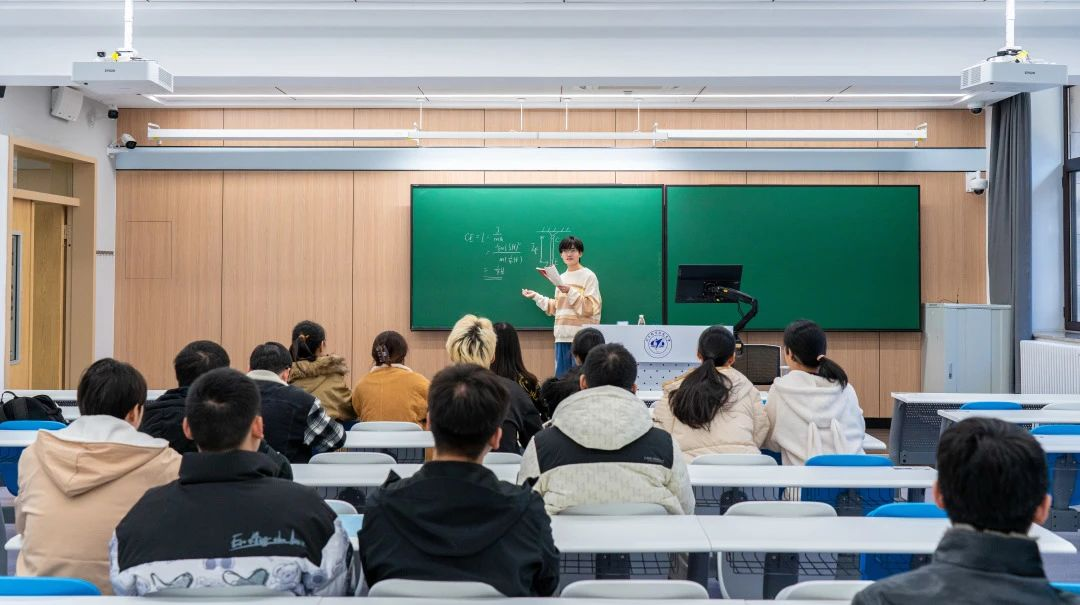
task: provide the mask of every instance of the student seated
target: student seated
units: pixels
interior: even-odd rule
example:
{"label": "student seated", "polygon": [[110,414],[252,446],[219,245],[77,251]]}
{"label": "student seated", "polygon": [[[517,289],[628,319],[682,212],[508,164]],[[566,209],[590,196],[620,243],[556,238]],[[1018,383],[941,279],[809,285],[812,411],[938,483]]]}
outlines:
{"label": "student seated", "polygon": [[662,505],[671,514],[693,514],[694,498],[681,450],[669,433],[653,426],[648,410],[634,394],[637,366],[633,356],[620,344],[606,344],[594,348],[587,356],[580,381],[581,391],[565,399],[558,407],[548,428],[537,434],[526,450],[518,476],[518,482],[535,481],[534,489],[544,496],[547,513],[556,514],[575,505],[620,502],[654,503]]}
{"label": "student seated", "polygon": [[[446,349],[452,363],[472,363],[486,368],[490,367],[494,358],[497,338],[491,320],[470,314],[463,317],[454,324],[446,343]],[[502,436],[499,446],[495,451],[521,454],[523,448],[528,445],[534,434],[542,428],[541,418],[539,413],[524,390],[515,382],[506,378],[498,377],[508,392],[510,407],[502,426]]]}
{"label": "student seated", "polygon": [[235,586],[257,586],[297,595],[340,596],[347,594],[352,553],[348,537],[336,515],[311,488],[273,476],[274,467],[266,457],[255,452],[263,436],[259,392],[254,382],[235,370],[222,368],[204,374],[191,386],[186,402],[185,433],[197,444],[198,452],[184,455],[178,480],[147,492],[117,526],[110,548],[110,576],[116,595],[143,596],[168,588],[178,589]]}
{"label": "student seated", "polygon": [[576,367],[571,369],[563,378],[550,377],[543,382],[540,387],[540,394],[545,406],[553,416],[554,411],[561,402],[580,390],[580,368]]}
{"label": "student seated", "polygon": [[786,375],[775,379],[769,391],[766,410],[772,430],[764,447],[780,452],[784,465],[802,465],[811,457],[822,454],[841,454],[864,453],[862,445],[865,434],[865,423],[855,390],[848,382],[847,374],[836,362],[826,357],[826,335],[815,322],[799,319],[788,326],[783,334],[784,358],[791,371]]}
{"label": "student seated", "polygon": [[541,496],[529,489],[498,480],[493,472],[481,465],[485,454],[500,444],[503,420],[509,409],[506,384],[491,372],[473,364],[457,364],[440,371],[432,381],[429,396],[429,423],[435,439],[434,458],[408,479],[399,479],[395,473],[369,500],[359,538],[361,563],[368,587],[390,578],[453,581],[475,581],[490,584],[506,597],[552,596],[558,584],[559,557]]}
{"label": "student seated", "polygon": [[543,420],[549,417],[548,411],[539,393],[539,382],[536,376],[527,369],[524,363],[517,331],[511,324],[504,322],[498,322],[493,325],[496,336],[495,354],[490,369],[498,375],[517,383],[526,392]]}
{"label": "student seated", "polygon": [[255,347],[250,356],[248,377],[255,381],[262,401],[262,416],[265,420],[265,437],[270,446],[285,456],[291,463],[307,463],[315,453],[332,451],[341,448],[345,442],[345,431],[341,425],[329,417],[320,404],[319,399],[296,387],[288,384],[292,365],[292,359],[287,349],[281,343],[269,342]]}
{"label": "student seated", "polygon": [[571,351],[574,362],[574,367],[579,368],[584,362],[589,352],[595,347],[605,343],[605,339],[603,334],[599,329],[590,327],[581,329],[575,335],[571,344]]}
{"label": "student seated", "polygon": [[[152,436],[168,440],[170,446],[180,454],[197,451],[196,444],[185,436],[182,426],[185,410],[185,401],[190,385],[201,375],[213,369],[230,366],[231,361],[225,349],[215,342],[203,340],[190,343],[181,350],[174,359],[174,370],[179,386],[164,393],[154,402],[147,402],[139,430]],[[265,440],[260,443],[258,451],[272,459],[277,469],[275,476],[292,479],[291,465],[286,457],[274,450]]]}
{"label": "student seated", "polygon": [[663,397],[654,406],[653,423],[671,434],[680,445],[687,462],[700,455],[718,453],[759,454],[769,430],[769,421],[758,390],[743,374],[731,367],[735,357],[735,338],[731,331],[721,326],[711,326],[699,335],[697,356],[703,363],[697,368],[663,385]]}
{"label": "student seated", "polygon": [[307,320],[299,322],[293,329],[290,353],[293,361],[288,381],[317,398],[331,419],[341,422],[357,420],[351,399],[351,391],[345,376],[350,371],[344,357],[328,353],[325,329],[321,325],[312,321]]}
{"label": "student seated", "polygon": [[1049,514],[1051,498],[1048,494],[1048,473],[1044,450],[1029,433],[1015,425],[994,419],[973,418],[957,423],[941,436],[937,452],[938,477],[932,491],[936,503],[945,510],[953,524],[939,543],[931,563],[915,570],[879,581],[856,595],[853,605],[889,604],[898,605],[933,603],[968,604],[1000,603],[1019,604],[1080,604],[1080,597],[1053,589],[1046,578],[1037,542],[1028,536],[1031,525],[1044,523]]}
{"label": "student seated", "polygon": [[429,381],[423,376],[404,365],[408,349],[407,343],[402,335],[394,331],[383,331],[373,340],[371,353],[374,363],[370,371],[359,380],[352,393],[352,405],[358,419],[363,422],[378,421],[391,421],[410,422],[422,425],[426,423]]}
{"label": "student seated", "polygon": [[146,491],[176,479],[182,458],[162,439],[153,438],[136,430],[142,417],[147,390],[145,381],[139,372],[128,364],[107,358],[95,362],[84,371],[77,387],[77,401],[81,416],[66,428],[56,431],[38,431],[36,440],[22,452],[19,462],[19,493],[15,500],[15,531],[24,537],[16,568],[18,576],[58,576],[82,578],[95,584],[103,594],[113,594],[109,579],[109,540],[116,525]]}

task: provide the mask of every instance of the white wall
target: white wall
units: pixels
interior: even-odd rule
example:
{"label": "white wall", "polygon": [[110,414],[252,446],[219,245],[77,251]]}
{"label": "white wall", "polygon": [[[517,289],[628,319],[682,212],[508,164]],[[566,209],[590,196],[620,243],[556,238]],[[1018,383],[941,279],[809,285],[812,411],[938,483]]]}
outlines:
{"label": "white wall", "polygon": [[[106,148],[115,139],[115,122],[105,117],[106,106],[85,98],[79,120],[69,122],[50,116],[50,101],[51,89],[47,87],[9,87],[4,98],[0,100],[0,134],[53,146],[95,158],[97,163],[96,228],[96,250],[101,251],[115,251],[115,171],[111,161],[106,154]],[[94,354],[96,358],[112,355],[114,335],[114,255],[98,256],[96,257],[95,278]],[[0,292],[7,292],[4,273],[0,271]],[[88,118],[92,113],[98,115],[92,126]]]}
{"label": "white wall", "polygon": [[1031,134],[1032,164],[1032,323],[1033,332],[1064,330],[1064,285],[1062,179],[1064,149],[1062,89],[1053,89],[1031,94],[1032,130]]}

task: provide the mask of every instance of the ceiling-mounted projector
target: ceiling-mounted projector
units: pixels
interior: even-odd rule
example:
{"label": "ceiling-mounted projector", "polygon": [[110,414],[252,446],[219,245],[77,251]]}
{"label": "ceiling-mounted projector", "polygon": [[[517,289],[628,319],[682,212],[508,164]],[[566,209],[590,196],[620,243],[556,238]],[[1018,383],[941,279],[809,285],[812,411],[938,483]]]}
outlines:
{"label": "ceiling-mounted projector", "polygon": [[164,69],[155,61],[147,60],[77,62],[73,64],[72,81],[98,94],[157,94],[173,92],[173,75]]}
{"label": "ceiling-mounted projector", "polygon": [[1067,66],[1047,63],[1039,63],[1004,61],[989,59],[962,71],[960,89],[969,93],[1018,93],[1033,92],[1066,85],[1068,81],[1068,73]]}

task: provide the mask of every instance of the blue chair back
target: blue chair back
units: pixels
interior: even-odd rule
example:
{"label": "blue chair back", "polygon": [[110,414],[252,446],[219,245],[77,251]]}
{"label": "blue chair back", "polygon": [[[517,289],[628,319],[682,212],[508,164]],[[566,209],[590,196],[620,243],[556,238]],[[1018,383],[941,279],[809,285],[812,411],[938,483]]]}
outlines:
{"label": "blue chair back", "polygon": [[[18,496],[18,462],[22,452],[26,448],[18,447],[0,447],[0,477],[8,491],[14,496]],[[56,430],[65,428],[65,424],[53,421],[27,420],[15,420],[11,421],[0,422],[0,430],[20,430],[25,431],[48,430]]]}
{"label": "blue chair back", "polygon": [[1073,594],[1080,594],[1080,583],[1074,583],[1054,582],[1050,584],[1054,588],[1060,591]]}
{"label": "blue chair back", "polygon": [[964,404],[958,409],[963,410],[1020,410],[1023,408],[1019,403],[1006,401],[972,401]]}
{"label": "blue chair back", "polygon": [[[816,502],[823,502],[836,509],[836,513],[842,517],[860,517],[881,505],[897,500],[894,491],[886,488],[846,489],[814,487],[812,488],[803,488],[801,500]],[[806,460],[806,466],[892,466],[892,461],[884,456],[872,456],[865,454],[823,454]]]}
{"label": "blue chair back", "polygon": [[1063,425],[1042,425],[1032,428],[1031,434],[1036,435],[1080,435],[1080,425],[1071,425],[1073,424]]}
{"label": "blue chair back", "polygon": [[[860,559],[860,570],[863,580],[875,581],[925,565],[931,560],[931,555],[865,554],[861,554]],[[947,518],[946,512],[932,503],[889,503],[881,506],[869,512],[867,517],[918,518]]]}
{"label": "blue chair back", "polygon": [[[1046,455],[1046,459],[1049,473],[1049,493],[1054,497],[1056,501],[1067,498],[1070,506],[1080,505],[1080,491],[1076,487],[1076,479],[1078,463],[1076,458],[1080,457],[1080,452],[1073,454],[1052,453]],[[1031,435],[1080,435],[1080,425],[1042,425],[1032,428]],[[1069,488],[1069,482],[1063,483],[1060,487],[1063,493],[1059,494],[1055,491],[1055,481],[1059,474],[1070,473],[1073,486],[1070,493],[1065,493]]]}
{"label": "blue chair back", "polygon": [[95,585],[83,579],[56,577],[12,577],[0,577],[0,597],[31,596],[100,596],[101,592]]}

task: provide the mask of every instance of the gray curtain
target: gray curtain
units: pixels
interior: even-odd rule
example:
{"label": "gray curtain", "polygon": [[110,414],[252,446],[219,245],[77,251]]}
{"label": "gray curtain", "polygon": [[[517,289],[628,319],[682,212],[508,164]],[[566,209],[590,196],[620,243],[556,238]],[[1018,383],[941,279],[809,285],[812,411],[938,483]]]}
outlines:
{"label": "gray curtain", "polygon": [[988,192],[988,250],[990,303],[995,304],[1007,304],[1013,307],[1013,391],[1020,392],[1019,341],[1032,338],[1032,237],[1031,114],[1029,94],[1016,95],[993,105],[991,135],[990,170],[990,184]]}

